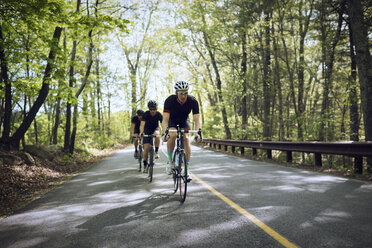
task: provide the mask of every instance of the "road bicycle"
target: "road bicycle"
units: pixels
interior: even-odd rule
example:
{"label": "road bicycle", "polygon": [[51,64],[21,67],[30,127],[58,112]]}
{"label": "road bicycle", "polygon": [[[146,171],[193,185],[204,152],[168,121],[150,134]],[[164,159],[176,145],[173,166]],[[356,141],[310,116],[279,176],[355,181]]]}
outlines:
{"label": "road bicycle", "polygon": [[142,162],[143,158],[143,146],[142,139],[143,138],[139,137],[138,146],[137,150],[138,152],[137,158],[139,163],[139,167],[138,171],[141,172],[142,165],[143,161]]}
{"label": "road bicycle", "polygon": [[187,184],[189,181],[187,176],[188,172],[187,164],[186,153],[184,149],[184,133],[198,133],[201,139],[201,129],[197,130],[185,130],[177,125],[177,130],[169,130],[167,129],[165,133],[165,137],[171,132],[177,132],[176,143],[176,147],[173,155],[172,162],[173,167],[172,172],[174,184],[174,190],[175,194],[179,189],[180,200],[182,204],[185,201],[187,193]]}
{"label": "road bicycle", "polygon": [[[155,163],[154,162],[155,153],[154,146],[154,138],[158,137],[160,136],[154,135],[142,135],[142,137],[149,137],[151,138],[149,151],[148,154],[148,162],[147,169],[149,180],[149,182],[152,182],[153,176],[153,168]],[[142,140],[142,138],[140,139]],[[142,143],[142,141],[140,142]],[[145,168],[144,169],[145,171]]]}

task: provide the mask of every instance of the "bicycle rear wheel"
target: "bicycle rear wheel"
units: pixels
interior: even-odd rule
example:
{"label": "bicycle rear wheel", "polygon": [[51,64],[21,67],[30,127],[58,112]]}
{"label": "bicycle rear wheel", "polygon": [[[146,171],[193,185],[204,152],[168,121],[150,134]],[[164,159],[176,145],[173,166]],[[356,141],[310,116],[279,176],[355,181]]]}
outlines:
{"label": "bicycle rear wheel", "polygon": [[179,158],[178,167],[180,171],[178,179],[179,190],[180,196],[180,200],[182,204],[184,202],[186,198],[187,188],[187,173],[186,158],[186,154],[182,152],[179,154]]}
{"label": "bicycle rear wheel", "polygon": [[139,146],[138,149],[138,157],[139,167],[138,171],[141,172],[142,164],[142,146]]}
{"label": "bicycle rear wheel", "polygon": [[149,182],[152,182],[153,177],[153,173],[154,159],[154,150],[153,146],[151,146],[149,152],[149,161],[148,168],[149,178]]}

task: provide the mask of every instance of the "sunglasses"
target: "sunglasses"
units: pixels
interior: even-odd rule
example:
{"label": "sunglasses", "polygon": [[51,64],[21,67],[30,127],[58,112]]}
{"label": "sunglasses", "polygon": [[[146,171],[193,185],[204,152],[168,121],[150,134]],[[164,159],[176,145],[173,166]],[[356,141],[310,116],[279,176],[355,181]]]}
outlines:
{"label": "sunglasses", "polygon": [[178,92],[178,95],[184,96],[188,95],[188,92]]}

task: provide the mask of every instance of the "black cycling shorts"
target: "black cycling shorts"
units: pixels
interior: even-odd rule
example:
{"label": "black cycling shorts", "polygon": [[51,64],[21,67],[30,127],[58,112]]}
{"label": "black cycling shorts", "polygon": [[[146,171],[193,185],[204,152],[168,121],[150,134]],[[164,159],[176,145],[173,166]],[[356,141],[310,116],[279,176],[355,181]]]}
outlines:
{"label": "black cycling shorts", "polygon": [[186,130],[190,130],[190,121],[188,117],[186,120],[182,121],[178,121],[176,122],[170,119],[168,123],[168,128],[174,127],[172,128],[177,128],[177,124],[178,126],[179,124],[180,128],[184,128]]}
{"label": "black cycling shorts", "polygon": [[[147,135],[153,134],[154,132],[158,130],[160,131],[160,129],[161,128],[157,127],[153,130],[144,130],[144,133]],[[154,144],[150,142],[155,138],[147,137],[143,137],[143,144],[149,143]]]}

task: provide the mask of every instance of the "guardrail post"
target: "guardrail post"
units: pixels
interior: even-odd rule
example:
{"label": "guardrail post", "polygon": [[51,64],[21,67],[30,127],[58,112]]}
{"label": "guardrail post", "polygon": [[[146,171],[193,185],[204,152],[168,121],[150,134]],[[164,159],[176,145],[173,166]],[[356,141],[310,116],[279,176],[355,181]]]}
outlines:
{"label": "guardrail post", "polygon": [[241,155],[244,155],[244,147],[240,147],[240,151]]}
{"label": "guardrail post", "polygon": [[363,170],[363,157],[357,156],[355,157],[354,158],[354,172],[358,174],[362,174]]}
{"label": "guardrail post", "polygon": [[320,153],[315,153],[315,164],[316,166],[320,166],[321,168],[322,164],[322,158]]}
{"label": "guardrail post", "polygon": [[235,153],[235,146],[232,146],[232,153]]}
{"label": "guardrail post", "polygon": [[221,150],[221,144],[218,144],[218,149]]}
{"label": "guardrail post", "polygon": [[266,150],[267,154],[267,158],[270,159],[272,159],[272,150]]}
{"label": "guardrail post", "polygon": [[226,144],[224,147],[225,152],[226,151],[228,150],[228,146]]}
{"label": "guardrail post", "polygon": [[209,147],[212,148],[212,143],[209,143]]}
{"label": "guardrail post", "polygon": [[257,149],[256,148],[252,148],[252,153],[255,157],[257,154]]}
{"label": "guardrail post", "polygon": [[287,151],[286,154],[286,161],[290,163],[291,163],[293,159],[292,156],[292,151]]}

